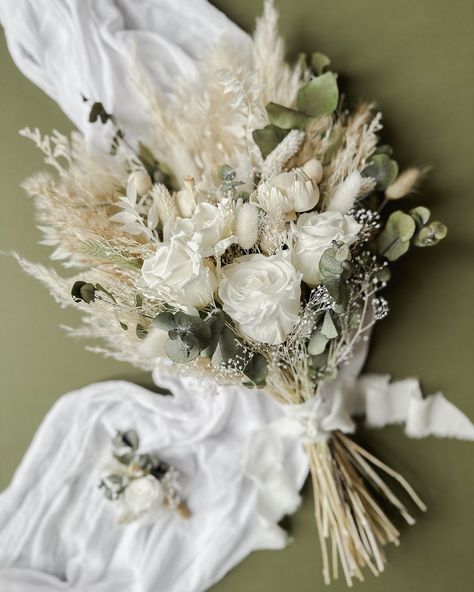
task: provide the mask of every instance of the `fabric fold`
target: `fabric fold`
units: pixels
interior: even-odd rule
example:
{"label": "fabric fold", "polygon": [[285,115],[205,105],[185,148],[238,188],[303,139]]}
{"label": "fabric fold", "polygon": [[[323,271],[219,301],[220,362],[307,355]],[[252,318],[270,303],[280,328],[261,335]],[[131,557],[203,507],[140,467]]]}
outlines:
{"label": "fabric fold", "polygon": [[[174,396],[161,396],[129,383],[117,381],[98,383],[64,396],[57,402],[43,422],[7,490],[0,495],[0,588],[13,592],[39,592],[45,590],[75,590],[82,592],[142,592],[157,589],[173,592],[206,590],[253,550],[264,548],[280,549],[287,543],[287,536],[277,523],[286,512],[293,511],[299,502],[298,492],[307,475],[308,463],[299,441],[281,439],[268,458],[267,473],[249,471],[249,458],[255,451],[260,431],[281,413],[281,409],[263,393],[250,393],[246,388],[220,387],[210,390],[209,385],[176,377],[163,377],[161,382]],[[96,487],[111,456],[111,438],[116,430],[132,429],[139,433],[143,451],[155,451],[180,470],[183,497],[192,511],[192,518],[184,520],[172,512],[164,513],[153,521],[141,520],[126,526],[118,526],[115,509]],[[269,495],[278,502],[268,504]]]}

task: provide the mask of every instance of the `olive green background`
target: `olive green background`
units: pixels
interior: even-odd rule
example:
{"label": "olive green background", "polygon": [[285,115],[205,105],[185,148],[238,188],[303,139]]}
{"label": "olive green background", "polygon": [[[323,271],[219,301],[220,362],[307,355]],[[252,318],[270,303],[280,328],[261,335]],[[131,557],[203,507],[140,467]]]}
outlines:
{"label": "olive green background", "polygon": [[[398,377],[420,376],[426,393],[442,390],[452,402],[474,419],[473,299],[474,287],[474,197],[472,173],[473,111],[474,4],[469,0],[276,0],[290,56],[317,50],[328,53],[349,97],[376,100],[385,117],[385,140],[393,144],[400,165],[431,164],[432,171],[421,192],[406,205],[426,204],[449,228],[448,240],[432,250],[414,250],[395,265],[393,281],[386,294],[391,304],[391,315],[378,326],[371,347],[368,370]],[[151,378],[126,365],[104,360],[83,350],[83,344],[66,338],[58,325],[76,322],[74,311],[59,309],[41,286],[21,272],[12,259],[0,257],[1,354],[0,383],[0,489],[6,486],[44,415],[60,394],[95,381],[121,377],[149,386]],[[402,527],[402,546],[389,548],[389,565],[381,579],[367,574],[365,592],[431,591],[440,592],[473,589],[472,546],[473,490],[472,449],[469,443],[429,438],[420,441],[407,439],[399,427],[362,433],[361,440],[408,477],[430,507],[413,528]],[[0,113],[1,250],[14,250],[35,261],[48,262],[48,248],[36,245],[40,234],[35,228],[32,207],[19,187],[21,180],[41,167],[41,157],[30,143],[16,134],[25,125],[67,131],[72,127],[55,104],[22,76],[12,63],[3,40],[0,50],[1,78]],[[306,484],[302,508],[287,522],[295,541],[284,551],[255,552],[212,589],[217,592],[312,591],[322,588],[320,555],[312,515],[311,488]],[[249,32],[261,7],[261,1],[221,0],[214,4]],[[332,590],[341,590],[346,587],[339,581]]]}

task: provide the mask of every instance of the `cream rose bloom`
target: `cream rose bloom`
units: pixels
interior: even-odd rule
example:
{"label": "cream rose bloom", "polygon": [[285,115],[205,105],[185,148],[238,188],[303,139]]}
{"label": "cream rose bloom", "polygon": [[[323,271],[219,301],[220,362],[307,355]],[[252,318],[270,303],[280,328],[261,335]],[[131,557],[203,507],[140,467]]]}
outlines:
{"label": "cream rose bloom", "polygon": [[284,342],[296,323],[300,310],[301,274],[296,271],[290,261],[290,253],[286,251],[270,256],[259,254],[246,255],[236,259],[233,263],[223,267],[218,291],[224,310],[237,324],[243,334],[258,342],[272,344],[278,344]]}
{"label": "cream rose bloom", "polygon": [[155,254],[144,261],[141,272],[144,281],[150,289],[158,288],[164,285],[172,289],[183,304],[191,305],[197,308],[202,308],[210,302],[217,287],[217,278],[211,264],[202,259],[201,255],[188,248],[181,240],[173,240],[169,243],[159,245]]}
{"label": "cream rose bloom", "polygon": [[319,269],[319,262],[325,250],[329,248],[334,240],[340,241],[351,244],[362,227],[352,216],[335,211],[327,211],[322,213],[313,212],[300,215],[293,228],[295,243],[293,251],[293,263],[296,269],[302,273],[304,281],[310,286],[314,286],[321,282],[322,278]]}
{"label": "cream rose bloom", "polygon": [[164,500],[165,496],[164,490],[159,480],[149,474],[145,476],[137,479],[133,479],[125,489],[123,496],[123,503],[127,511],[135,515],[139,515],[159,506]]}
{"label": "cream rose bloom", "polygon": [[172,236],[185,242],[189,248],[199,253],[205,257],[214,255],[217,246],[217,252],[223,252],[227,246],[236,240],[232,235],[230,222],[220,206],[216,206],[206,202],[199,203],[194,212],[190,218],[178,218],[175,222],[171,230]]}
{"label": "cream rose bloom", "polygon": [[296,169],[290,172],[284,172],[258,185],[257,194],[259,205],[266,211],[273,211],[277,210],[286,213],[294,211],[301,212],[310,210],[318,203],[319,197],[319,190],[316,184],[315,185],[302,169]]}

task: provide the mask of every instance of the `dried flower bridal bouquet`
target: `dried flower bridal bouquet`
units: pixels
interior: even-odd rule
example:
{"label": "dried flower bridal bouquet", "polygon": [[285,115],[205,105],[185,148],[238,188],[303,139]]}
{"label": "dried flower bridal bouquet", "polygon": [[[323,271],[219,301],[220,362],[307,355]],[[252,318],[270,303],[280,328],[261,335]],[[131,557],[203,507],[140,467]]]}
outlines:
{"label": "dried flower bridal bouquet", "polygon": [[83,312],[83,326],[67,330],[74,336],[102,339],[103,345],[92,349],[147,370],[161,368],[254,389],[260,388],[288,408],[288,419],[306,447],[314,486],[315,516],[322,549],[325,582],[342,572],[349,586],[367,566],[375,575],[384,569],[384,544],[398,543],[399,533],[385,510],[393,505],[408,523],[414,522],[408,510],[384,479],[396,480],[420,509],[425,506],[403,478],[353,441],[336,417],[338,409],[351,408],[355,394],[336,387],[364,352],[374,323],[387,316],[387,303],[380,293],[390,278],[389,264],[413,248],[433,246],[446,236],[446,228],[424,207],[394,208],[416,189],[423,173],[415,167],[400,171],[390,146],[380,144],[381,116],[371,104],[362,104],[354,111],[347,111],[328,57],[319,53],[290,67],[283,59],[283,43],[276,33],[276,15],[271,2],[267,2],[248,53],[225,43],[207,59],[204,82],[185,84],[176,101],[164,105],[140,71],[136,80],[148,105],[155,141],[152,146],[129,146],[126,132],[95,96],[89,99],[91,125],[100,125],[111,138],[111,155],[90,154],[76,133],[70,140],[57,133],[42,138],[37,130],[22,133],[35,141],[56,174],[42,173],[25,182],[26,191],[33,197],[45,243],[55,248],[52,258],[77,271],[75,277],[62,277],[52,270],[19,259],[25,269],[44,283],[62,306],[73,305]]}

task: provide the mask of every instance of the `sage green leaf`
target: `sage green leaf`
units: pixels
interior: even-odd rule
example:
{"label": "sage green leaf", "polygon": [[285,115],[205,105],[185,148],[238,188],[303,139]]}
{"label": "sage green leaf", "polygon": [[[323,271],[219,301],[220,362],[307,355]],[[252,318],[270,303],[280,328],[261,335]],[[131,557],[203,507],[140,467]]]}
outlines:
{"label": "sage green leaf", "polygon": [[169,339],[166,343],[164,348],[166,353],[171,360],[176,363],[185,363],[194,360],[199,355],[200,351],[199,347],[195,346],[190,346],[184,343],[181,339],[173,340]]}
{"label": "sage green leaf", "polygon": [[324,335],[328,340],[333,339],[338,336],[338,332],[336,327],[333,321],[331,313],[328,310],[325,314],[322,326],[320,331],[322,335]]}
{"label": "sage green leaf", "polygon": [[384,231],[388,232],[393,236],[398,238],[402,241],[409,241],[412,237],[416,229],[415,222],[411,216],[399,210],[392,213],[388,219]]}
{"label": "sage green leaf", "polygon": [[96,289],[102,292],[111,298],[114,303],[116,302],[116,300],[114,296],[100,284],[98,283],[95,284]]}
{"label": "sage green leaf", "polygon": [[422,228],[426,224],[428,223],[431,214],[428,208],[421,206],[416,207],[410,210],[409,214],[414,220],[418,228]]}
{"label": "sage green leaf", "polygon": [[419,247],[423,247],[432,246],[436,244],[441,240],[447,235],[447,227],[440,222],[433,222],[428,225],[420,229],[415,236],[414,241],[414,245]]}
{"label": "sage green leaf", "polygon": [[319,75],[323,73],[325,68],[330,64],[330,59],[325,54],[318,52],[314,52],[311,57],[311,66],[314,71]]}
{"label": "sage green leaf", "polygon": [[251,380],[257,387],[263,387],[266,383],[266,378],[268,374],[268,368],[266,360],[263,355],[258,352],[254,354],[246,365],[243,372],[245,376]]}
{"label": "sage green leaf", "polygon": [[72,299],[76,302],[80,302],[82,301],[89,304],[94,301],[95,297],[96,288],[92,283],[81,281],[76,281],[73,285],[71,292]]}
{"label": "sage green leaf", "polygon": [[134,430],[128,430],[124,432],[117,432],[117,433],[112,440],[113,447],[120,448],[127,447],[133,450],[137,450],[139,445],[139,438],[137,432]]}
{"label": "sage green leaf", "polygon": [[297,97],[297,104],[298,110],[310,117],[319,117],[331,114],[337,108],[339,97],[339,93],[336,78],[333,72],[327,72],[317,77],[313,78],[299,90]]}
{"label": "sage green leaf", "polygon": [[212,336],[209,326],[199,317],[179,311],[175,316],[175,329],[182,339],[189,345],[195,345],[199,347],[200,351],[209,345]]}
{"label": "sage green leaf", "polygon": [[288,134],[290,130],[285,130],[271,124],[270,124],[261,129],[254,130],[252,134],[254,140],[261,152],[263,158],[266,158]]}
{"label": "sage green leaf", "polygon": [[322,273],[323,278],[327,278],[333,276],[339,277],[342,273],[344,269],[343,262],[336,258],[336,254],[338,253],[339,247],[334,245],[327,249],[326,249],[321,257],[319,264],[319,268],[321,275]]}
{"label": "sage green leaf", "polygon": [[270,123],[280,128],[285,130],[300,129],[304,129],[310,119],[304,114],[294,109],[288,108],[273,102],[269,102],[265,108],[269,118]]}
{"label": "sage green leaf", "polygon": [[176,328],[176,323],[174,314],[168,311],[164,311],[159,314],[153,321],[154,325],[159,329],[166,331],[170,331]]}
{"label": "sage green leaf", "polygon": [[398,164],[386,154],[381,153],[373,155],[367,167],[363,170],[362,174],[363,176],[373,178],[376,182],[376,190],[384,190],[396,180],[398,173]]}
{"label": "sage green leaf", "polygon": [[394,261],[400,257],[408,251],[410,245],[409,241],[403,242],[396,238],[392,238],[389,236],[382,233],[379,237],[377,242],[380,254],[387,258],[390,261]]}
{"label": "sage green leaf", "polygon": [[104,125],[109,119],[112,119],[112,117],[105,109],[101,102],[94,102],[90,110],[89,115],[89,123],[95,123],[99,118]]}
{"label": "sage green leaf", "polygon": [[326,336],[318,331],[313,333],[310,339],[308,346],[308,352],[311,356],[315,356],[323,353],[329,340]]}
{"label": "sage green leaf", "polygon": [[391,214],[388,219],[385,227],[377,239],[378,252],[390,261],[396,260],[408,251],[410,244],[410,240],[414,235],[416,228],[414,220],[411,216],[401,211],[396,211]]}
{"label": "sage green leaf", "polygon": [[235,334],[228,326],[224,325],[218,341],[218,343],[212,358],[212,362],[213,366],[218,367],[222,365],[227,366],[231,364],[236,367],[240,367],[243,370],[247,361],[248,356],[239,341]]}
{"label": "sage green leaf", "polygon": [[118,462],[125,465],[129,465],[133,460],[135,456],[134,452],[129,452],[122,455],[121,455],[114,453],[113,457],[114,456]]}
{"label": "sage green leaf", "polygon": [[211,338],[209,343],[207,347],[201,351],[201,357],[213,358],[212,357],[217,347],[217,345],[225,323],[225,318],[224,314],[221,310],[217,309],[211,315],[205,322],[209,328],[211,334]]}

